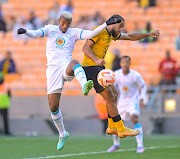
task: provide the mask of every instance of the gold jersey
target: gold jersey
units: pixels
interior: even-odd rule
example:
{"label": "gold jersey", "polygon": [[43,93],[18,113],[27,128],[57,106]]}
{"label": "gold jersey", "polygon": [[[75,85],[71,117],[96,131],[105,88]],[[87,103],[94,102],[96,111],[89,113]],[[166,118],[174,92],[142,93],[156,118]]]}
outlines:
{"label": "gold jersey", "polygon": [[[115,39],[110,33],[109,33],[107,29],[105,29],[101,32],[95,37],[91,39],[94,43],[94,44],[91,49],[95,56],[99,58],[100,59],[104,59],[105,56],[108,49],[110,45],[112,40],[117,40],[120,36],[120,35],[119,33]],[[84,54],[84,58],[82,63],[82,67],[94,66],[98,65],[95,62]],[[94,27],[93,29],[94,29],[98,27]]]}

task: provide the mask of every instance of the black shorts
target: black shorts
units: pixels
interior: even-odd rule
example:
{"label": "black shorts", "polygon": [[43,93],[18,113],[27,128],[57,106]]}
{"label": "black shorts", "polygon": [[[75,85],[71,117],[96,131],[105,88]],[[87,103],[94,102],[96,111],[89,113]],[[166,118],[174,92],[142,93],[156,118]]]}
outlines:
{"label": "black shorts", "polygon": [[94,88],[98,94],[99,93],[101,92],[105,89],[98,83],[97,79],[97,76],[100,71],[106,68],[103,66],[90,66],[88,67],[83,67],[84,70],[86,74],[87,80],[92,80],[94,83]]}

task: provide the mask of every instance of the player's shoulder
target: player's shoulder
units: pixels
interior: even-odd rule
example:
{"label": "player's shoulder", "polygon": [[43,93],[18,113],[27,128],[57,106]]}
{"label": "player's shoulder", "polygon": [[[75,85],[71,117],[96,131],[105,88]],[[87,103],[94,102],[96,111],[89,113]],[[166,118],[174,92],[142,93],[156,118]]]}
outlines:
{"label": "player's shoulder", "polygon": [[75,34],[82,32],[84,29],[76,28],[69,28],[67,33],[71,33],[72,35]]}
{"label": "player's shoulder", "polygon": [[115,75],[121,74],[122,73],[122,69],[121,68],[119,69],[115,71],[114,70]]}
{"label": "player's shoulder", "polygon": [[135,70],[131,69],[130,68],[130,73],[134,75],[135,76],[141,76],[139,72]]}
{"label": "player's shoulder", "polygon": [[52,30],[57,30],[58,28],[58,26],[56,25],[48,24],[43,27],[41,27],[47,29]]}

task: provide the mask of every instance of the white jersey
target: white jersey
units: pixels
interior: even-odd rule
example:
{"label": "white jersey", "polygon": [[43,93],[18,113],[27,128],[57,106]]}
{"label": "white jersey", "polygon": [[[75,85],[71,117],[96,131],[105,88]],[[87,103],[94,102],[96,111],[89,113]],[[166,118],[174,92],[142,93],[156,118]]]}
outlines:
{"label": "white jersey", "polygon": [[69,28],[64,34],[59,28],[59,26],[55,25],[47,25],[42,28],[38,29],[41,30],[43,33],[42,37],[46,36],[47,37],[46,44],[46,48],[47,64],[48,66],[55,65],[60,65],[60,63],[64,62],[68,62],[72,60],[72,53],[76,41],[81,39],[81,35],[83,31],[82,29],[74,28]]}
{"label": "white jersey", "polygon": [[[146,94],[146,86],[144,81],[141,76],[137,71],[130,69],[128,74],[127,75],[123,74],[123,70],[121,69],[120,69],[116,71],[115,70],[116,80],[115,84],[117,88],[119,93],[120,93],[120,96],[118,100],[118,105],[127,105],[131,102],[138,102],[140,97],[143,100]],[[141,95],[140,93],[141,90]]]}

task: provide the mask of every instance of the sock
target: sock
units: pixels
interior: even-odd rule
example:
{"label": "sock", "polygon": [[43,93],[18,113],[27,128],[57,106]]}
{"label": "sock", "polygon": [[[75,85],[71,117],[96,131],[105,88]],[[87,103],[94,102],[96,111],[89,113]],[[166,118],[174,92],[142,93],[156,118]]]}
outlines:
{"label": "sock", "polygon": [[113,141],[114,145],[120,146],[120,138],[117,136],[113,134]]}
{"label": "sock", "polygon": [[51,116],[55,125],[59,132],[59,136],[62,137],[64,137],[66,135],[66,131],[64,127],[63,120],[63,118],[60,110],[59,110],[55,112],[51,112]]}
{"label": "sock", "polygon": [[112,117],[112,119],[113,121],[116,128],[117,128],[118,132],[124,132],[125,128],[123,124],[123,120],[122,122],[120,115],[116,115],[118,116]]}
{"label": "sock", "polygon": [[87,80],[86,75],[83,68],[82,68],[80,64],[76,64],[73,68],[74,74],[77,80],[80,84],[83,89],[84,84],[88,81]]}
{"label": "sock", "polygon": [[139,132],[141,133],[136,136],[137,146],[139,147],[143,147],[143,130],[140,123],[138,123],[134,125],[134,129],[137,130],[141,131]]}
{"label": "sock", "polygon": [[116,129],[115,125],[112,119],[108,113],[108,124],[109,128],[114,130],[115,129]]}

